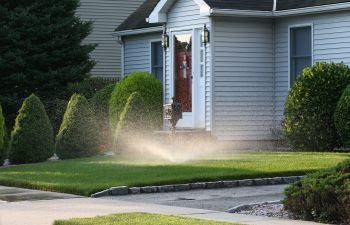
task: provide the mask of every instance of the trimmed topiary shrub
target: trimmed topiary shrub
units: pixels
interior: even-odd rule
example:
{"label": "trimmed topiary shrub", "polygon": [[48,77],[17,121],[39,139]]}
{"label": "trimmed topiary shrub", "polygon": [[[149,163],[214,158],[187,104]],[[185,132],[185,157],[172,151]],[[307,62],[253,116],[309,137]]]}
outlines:
{"label": "trimmed topiary shrub", "polygon": [[84,96],[78,94],[74,94],[71,98],[69,102],[58,134],[56,137],[56,153],[60,159],[64,159],[77,158],[82,157],[86,157],[96,155],[99,153],[99,138],[98,127],[92,111],[90,107],[88,102]]}
{"label": "trimmed topiary shrub", "polygon": [[6,160],[7,154],[7,144],[6,142],[7,132],[5,124],[5,119],[3,114],[1,104],[0,107],[0,166],[3,165],[5,158]]}
{"label": "trimmed topiary shrub", "polygon": [[335,126],[337,131],[346,147],[350,147],[350,85],[348,85],[346,89],[344,91],[341,97],[338,102],[334,116]]}
{"label": "trimmed topiary shrub", "polygon": [[288,96],[285,106],[285,110],[284,135],[295,150],[322,151],[330,151],[341,144],[335,128],[333,116],[336,108],[337,102],[346,86],[350,83],[350,69],[345,64],[325,63],[318,63],[313,66],[305,69],[292,88]]}
{"label": "trimmed topiary shrub", "polygon": [[120,119],[117,125],[116,132],[116,143],[115,149],[120,152],[125,151],[129,148],[131,144],[145,135],[145,131],[149,129],[149,123],[147,123],[147,118],[144,116],[147,115],[147,108],[144,101],[142,97],[138,92],[135,92],[130,95],[122,112],[121,113]]}
{"label": "trimmed topiary shrub", "polygon": [[346,161],[346,162],[339,164],[336,168],[325,171],[321,171],[307,176],[301,180],[294,183],[285,190],[286,197],[283,203],[285,207],[292,215],[295,219],[310,220],[318,222],[337,224],[350,224],[350,160]]}
{"label": "trimmed topiary shrub", "polygon": [[14,128],[11,134],[11,139],[9,151],[9,159],[12,164],[32,163],[45,161],[54,154],[54,137],[53,130],[43,104],[38,97],[33,94],[25,99],[17,117]]}
{"label": "trimmed topiary shrub", "polygon": [[149,113],[146,116],[151,128],[160,128],[162,123],[163,117],[162,107],[163,101],[162,85],[160,81],[153,75],[146,72],[135,72],[128,75],[118,83],[113,92],[109,104],[109,109],[110,123],[113,129],[120,119],[120,115],[125,106],[127,100],[132,93],[137,92],[141,95],[144,100],[147,109],[145,110]]}

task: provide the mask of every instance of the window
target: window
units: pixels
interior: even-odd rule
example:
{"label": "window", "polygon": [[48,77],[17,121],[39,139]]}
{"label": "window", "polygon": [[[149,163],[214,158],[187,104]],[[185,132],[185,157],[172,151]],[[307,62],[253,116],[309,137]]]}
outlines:
{"label": "window", "polygon": [[163,84],[163,50],[161,41],[153,42],[151,44],[151,71]]}
{"label": "window", "polygon": [[303,69],[312,65],[312,47],[311,26],[305,26],[303,27],[294,27],[290,28],[290,87],[293,85],[298,76],[302,73]]}

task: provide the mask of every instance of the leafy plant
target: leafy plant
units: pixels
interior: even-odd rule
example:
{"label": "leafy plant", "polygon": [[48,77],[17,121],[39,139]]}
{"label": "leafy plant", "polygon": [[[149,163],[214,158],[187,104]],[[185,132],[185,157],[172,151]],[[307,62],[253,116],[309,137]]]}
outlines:
{"label": "leafy plant", "polygon": [[349,205],[350,201],[350,160],[340,164],[335,168],[318,172],[307,176],[301,180],[296,182],[286,189],[285,192],[286,197],[284,203],[285,208],[291,212],[293,216],[297,219],[311,220],[319,222],[340,224],[339,223],[349,224],[350,220],[350,209]]}
{"label": "leafy plant", "polygon": [[1,105],[0,106],[0,166],[2,165],[7,156],[7,142],[6,144],[7,138],[7,132],[5,124],[5,118],[4,118]]}
{"label": "leafy plant", "polygon": [[56,137],[56,154],[62,159],[76,158],[97,155],[99,152],[99,138],[98,127],[96,123],[96,120],[90,107],[88,102],[84,96],[78,94],[74,94],[69,102],[58,134]]}
{"label": "leafy plant", "polygon": [[145,103],[146,110],[148,113],[144,116],[146,117],[150,127],[157,128],[161,127],[162,122],[163,118],[162,106],[163,100],[162,85],[159,80],[157,80],[155,76],[146,72],[135,72],[128,75],[121,80],[115,88],[112,94],[109,104],[109,110],[110,124],[114,129],[120,118],[122,112],[129,97],[132,93],[137,92],[141,95]]}
{"label": "leafy plant", "polygon": [[53,130],[43,104],[36,95],[32,94],[24,101],[17,117],[15,125],[11,135],[11,139],[9,153],[10,162],[14,164],[18,164],[40,162],[47,160],[54,153],[54,137]]}
{"label": "leafy plant", "polygon": [[329,151],[334,149],[334,147],[341,145],[340,140],[335,128],[333,116],[336,108],[337,103],[343,91],[350,82],[350,70],[347,65],[342,63],[338,64],[332,63],[318,63],[311,67],[304,69],[303,74],[299,77],[289,93],[285,106],[285,113],[284,134],[295,150],[322,151]]}
{"label": "leafy plant", "polygon": [[92,78],[87,78],[82,81],[79,82],[69,83],[67,87],[67,92],[68,96],[72,96],[75,93],[80,94],[87,98],[87,99],[91,99],[98,91],[115,82],[113,81],[102,78],[96,77],[90,77]]}
{"label": "leafy plant", "polygon": [[334,116],[335,126],[337,130],[337,131],[341,138],[344,144],[348,147],[350,147],[350,85],[348,85],[346,89],[344,91],[341,97],[338,102]]}

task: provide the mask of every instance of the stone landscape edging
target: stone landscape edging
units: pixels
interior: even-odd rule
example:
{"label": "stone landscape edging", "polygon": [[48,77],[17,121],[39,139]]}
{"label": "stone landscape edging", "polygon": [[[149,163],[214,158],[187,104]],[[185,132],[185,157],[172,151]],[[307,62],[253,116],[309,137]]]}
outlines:
{"label": "stone landscape edging", "polygon": [[304,176],[289,176],[287,177],[261,178],[252,179],[234,180],[230,180],[210,182],[199,182],[183,184],[176,184],[155,186],[133,187],[124,186],[112,187],[103,191],[92,194],[91,197],[96,198],[110,196],[116,196],[132,194],[151,193],[160,193],[175,192],[192,190],[205,189],[229,188],[240,187],[270,185],[290,184],[300,179]]}

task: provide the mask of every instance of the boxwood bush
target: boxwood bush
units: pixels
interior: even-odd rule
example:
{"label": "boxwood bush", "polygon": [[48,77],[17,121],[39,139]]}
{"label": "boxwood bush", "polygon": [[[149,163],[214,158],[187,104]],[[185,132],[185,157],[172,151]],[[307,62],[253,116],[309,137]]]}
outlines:
{"label": "boxwood bush", "polygon": [[54,137],[53,130],[43,104],[38,97],[33,94],[25,99],[17,117],[14,128],[11,134],[11,139],[9,151],[9,159],[12,164],[18,164],[40,162],[45,161],[54,154]]}
{"label": "boxwood bush", "polygon": [[303,74],[297,79],[288,96],[285,106],[285,110],[284,135],[295,150],[321,151],[329,151],[340,145],[340,139],[336,131],[333,117],[337,103],[343,91],[350,82],[350,69],[345,64],[325,63],[318,63],[311,67],[304,69]]}
{"label": "boxwood bush", "polygon": [[297,219],[310,220],[318,222],[337,224],[350,224],[350,160],[340,163],[336,168],[318,172],[307,176],[301,180],[296,182],[286,189],[285,192],[286,197],[284,201],[284,205],[287,210],[291,212],[293,217]]}
{"label": "boxwood bush", "polygon": [[146,117],[151,127],[156,128],[160,128],[161,126],[163,117],[162,108],[163,99],[162,86],[161,82],[157,80],[155,76],[146,72],[135,72],[128,75],[121,80],[115,88],[112,94],[109,104],[109,110],[110,122],[111,126],[115,128],[115,126],[118,122],[120,118],[120,115],[125,106],[127,100],[132,93],[137,92],[141,95],[144,100],[147,113]]}
{"label": "boxwood bush", "polygon": [[6,142],[7,132],[5,124],[5,119],[3,114],[1,104],[0,107],[0,166],[2,165],[7,156],[7,144]]}
{"label": "boxwood bush", "polygon": [[337,130],[337,131],[346,147],[350,147],[350,85],[348,85],[346,89],[344,91],[341,97],[338,102],[335,113],[334,118],[335,122],[335,126]]}
{"label": "boxwood bush", "polygon": [[56,137],[56,153],[60,159],[66,159],[84,157],[96,155],[99,153],[99,135],[97,123],[92,111],[87,100],[84,96],[78,94],[74,94],[71,98],[69,102],[58,134]]}
{"label": "boxwood bush", "polygon": [[130,95],[122,112],[121,113],[120,119],[117,125],[116,132],[115,141],[115,150],[120,152],[125,151],[129,148],[131,143],[140,140],[141,136],[143,136],[145,131],[149,129],[146,116],[145,118],[147,108],[144,101],[142,97],[138,92],[135,92]]}
{"label": "boxwood bush", "polygon": [[100,142],[101,144],[110,145],[111,143],[111,134],[109,124],[109,101],[111,97],[113,91],[115,87],[115,84],[111,84],[102,89],[98,91],[90,101],[90,104],[97,120],[98,125],[101,139]]}

